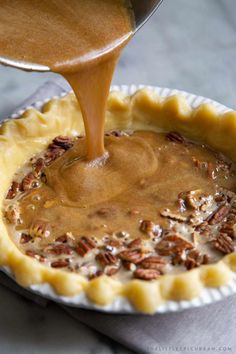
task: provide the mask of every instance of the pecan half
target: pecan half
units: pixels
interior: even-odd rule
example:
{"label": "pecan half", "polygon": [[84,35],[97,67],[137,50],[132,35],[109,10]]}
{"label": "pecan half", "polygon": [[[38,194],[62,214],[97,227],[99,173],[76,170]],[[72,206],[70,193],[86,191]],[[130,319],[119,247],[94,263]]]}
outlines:
{"label": "pecan half", "polygon": [[210,225],[214,225],[220,223],[226,217],[230,210],[230,207],[225,205],[222,205],[214,212],[210,216],[207,220],[209,224]]}
{"label": "pecan half", "polygon": [[47,259],[42,255],[38,254],[36,251],[32,250],[26,250],[25,254],[30,257],[34,258],[41,262],[43,262]]}
{"label": "pecan half", "polygon": [[178,234],[174,234],[172,235],[168,235],[164,236],[162,240],[157,244],[156,249],[159,255],[166,256],[172,255],[173,256],[184,251],[194,248],[194,247],[193,243],[189,241],[180,235]]}
{"label": "pecan half", "polygon": [[30,234],[22,233],[20,239],[20,244],[25,244],[31,241],[32,240],[32,236],[28,235]]}
{"label": "pecan half", "polygon": [[185,142],[185,140],[182,135],[181,135],[177,132],[168,132],[170,133],[166,134],[166,138],[170,141],[172,142],[181,144]]}
{"label": "pecan half", "polygon": [[149,256],[139,263],[139,267],[146,269],[155,269],[161,271],[162,268],[166,265],[166,261],[161,257],[157,256]]}
{"label": "pecan half", "polygon": [[39,182],[38,180],[32,172],[29,173],[23,178],[22,183],[22,190],[25,191],[29,190],[33,188],[37,188],[39,186]]}
{"label": "pecan half", "polygon": [[142,239],[140,238],[136,238],[130,242],[129,243],[127,246],[129,248],[140,248],[142,245]]}
{"label": "pecan half", "polygon": [[171,212],[169,209],[165,209],[161,211],[160,210],[160,215],[163,217],[167,217],[169,219],[180,222],[186,222],[188,221],[188,217],[184,216],[183,215]]}
{"label": "pecan half", "polygon": [[[53,140],[53,145],[56,145],[58,148],[58,146],[64,149],[64,150],[68,150],[69,149],[73,146],[73,142],[71,137],[65,136],[60,135],[60,136],[55,137]],[[49,146],[50,148],[50,145]]]}
{"label": "pecan half", "polygon": [[146,256],[144,252],[140,249],[135,249],[137,250],[131,250],[123,251],[118,254],[118,258],[119,256],[123,261],[127,261],[136,264],[140,263]]}
{"label": "pecan half", "polygon": [[196,249],[192,249],[188,254],[184,263],[185,266],[187,270],[194,269],[192,268],[198,267],[202,264],[207,264],[209,260],[209,259],[208,255],[204,254],[203,255]]}
{"label": "pecan half", "polygon": [[6,196],[6,199],[13,199],[16,195],[20,189],[20,184],[18,182],[14,181],[13,181],[10,188],[9,188],[8,192]]}
{"label": "pecan half", "polygon": [[227,221],[223,223],[220,229],[220,232],[223,233],[232,238],[236,238],[236,225],[235,220],[231,221]]}
{"label": "pecan half", "polygon": [[110,265],[114,265],[119,263],[119,259],[116,256],[109,252],[105,252],[97,254],[95,258],[101,265],[105,267],[105,266]]}
{"label": "pecan half", "polygon": [[5,211],[4,215],[8,222],[12,224],[21,224],[22,222],[18,205],[14,204],[15,205],[9,205]]}
{"label": "pecan half", "polygon": [[146,269],[138,268],[140,269],[136,269],[133,274],[135,278],[141,279],[144,280],[154,280],[160,277],[161,273],[157,270],[153,269]]}
{"label": "pecan half", "polygon": [[45,158],[45,163],[47,166],[49,165],[58,158],[64,154],[65,150],[63,148],[57,147],[52,149],[47,150],[44,156]]}
{"label": "pecan half", "polygon": [[49,223],[41,220],[36,220],[38,221],[33,222],[31,226],[30,225],[29,234],[33,237],[41,237],[46,238],[44,237],[49,237],[51,233],[51,228]]}
{"label": "pecan half", "polygon": [[207,177],[211,179],[215,179],[216,177],[216,173],[215,175],[216,171],[215,168],[212,162],[208,162],[207,165],[207,169],[206,174],[207,172]]}
{"label": "pecan half", "polygon": [[56,261],[54,261],[51,263],[51,267],[56,268],[63,268],[68,266],[69,264],[69,260],[67,259],[60,259]]}
{"label": "pecan half", "polygon": [[124,261],[124,259],[122,263],[124,268],[130,271],[135,271],[137,267],[134,263],[128,261]]}
{"label": "pecan half", "polygon": [[179,196],[179,198],[183,199],[185,204],[187,208],[194,209],[194,210],[198,209],[204,205],[202,204],[205,204],[209,202],[209,196],[208,196],[200,189],[196,189],[198,190],[194,190],[180,193]]}
{"label": "pecan half", "polygon": [[234,244],[231,238],[225,234],[221,233],[220,233],[218,237],[214,240],[212,242],[213,246],[218,250],[225,254],[228,254],[234,252]]}
{"label": "pecan half", "polygon": [[106,266],[104,270],[104,272],[106,275],[111,276],[115,274],[119,271],[119,266]]}
{"label": "pecan half", "polygon": [[43,158],[38,158],[34,164],[33,165],[33,172],[36,177],[42,176],[41,175],[41,174],[45,166],[45,162]]}
{"label": "pecan half", "polygon": [[145,233],[150,234],[150,233],[156,236],[161,236],[162,232],[162,227],[161,229],[160,225],[156,224],[150,220],[142,220],[140,224],[140,231],[144,232]]}
{"label": "pecan half", "polygon": [[86,236],[82,236],[84,237],[81,237],[75,250],[79,255],[83,257],[84,256],[90,251],[95,248],[96,248],[96,243],[92,240],[93,239]]}
{"label": "pecan half", "polygon": [[184,251],[180,251],[182,252],[176,253],[176,254],[172,256],[172,264],[175,265],[179,265],[183,264],[186,259],[186,252]]}
{"label": "pecan half", "polygon": [[119,240],[115,240],[111,239],[106,241],[106,245],[111,247],[114,248],[119,248],[123,246],[123,242]]}
{"label": "pecan half", "polygon": [[66,243],[68,241],[68,237],[65,233],[64,235],[57,237],[55,241],[57,242]]}
{"label": "pecan half", "polygon": [[62,254],[68,255],[72,254],[73,251],[71,247],[67,245],[63,244],[54,244],[56,245],[47,246],[49,247],[45,248],[45,252],[52,255],[64,255]]}

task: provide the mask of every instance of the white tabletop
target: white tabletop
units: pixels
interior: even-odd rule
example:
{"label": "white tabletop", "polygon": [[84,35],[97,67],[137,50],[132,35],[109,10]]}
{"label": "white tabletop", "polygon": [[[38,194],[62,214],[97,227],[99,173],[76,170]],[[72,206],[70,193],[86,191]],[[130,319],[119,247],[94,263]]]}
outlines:
{"label": "white tabletop", "polygon": [[[236,0],[164,0],[163,4],[155,15],[135,37],[125,50],[118,66],[114,79],[114,84],[137,84],[142,83],[181,89],[212,98],[236,110],[236,24],[235,20],[236,8]],[[0,312],[1,316],[0,327],[0,354],[7,354],[15,353],[24,354],[51,354],[56,353],[79,354],[102,353],[107,354],[114,353],[121,354],[130,352],[111,341],[80,324],[76,322],[55,305],[51,304],[46,308],[42,308],[23,299],[0,286]],[[0,67],[0,118],[5,117],[40,85],[50,79],[57,78],[55,74],[48,74],[25,73],[10,68]],[[175,346],[170,337],[170,345]]]}

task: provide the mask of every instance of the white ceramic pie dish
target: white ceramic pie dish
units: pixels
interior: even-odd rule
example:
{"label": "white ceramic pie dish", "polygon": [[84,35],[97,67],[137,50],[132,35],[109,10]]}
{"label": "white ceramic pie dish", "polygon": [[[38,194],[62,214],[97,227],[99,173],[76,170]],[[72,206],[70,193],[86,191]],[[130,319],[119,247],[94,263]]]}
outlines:
{"label": "white ceramic pie dish", "polygon": [[[84,308],[102,311],[110,313],[130,313],[137,314],[138,312],[130,304],[126,298],[120,297],[116,297],[115,301],[111,304],[106,306],[98,306],[88,300],[86,296],[82,293],[73,297],[58,296],[49,284],[42,284],[40,285],[33,285],[28,288],[29,291],[36,294],[60,303],[73,307]],[[200,296],[189,301],[168,301],[161,305],[156,309],[156,313],[174,312],[195,307],[198,307],[218,301],[232,294],[236,293],[236,272],[233,276],[232,280],[228,285],[217,288],[205,288],[202,292]],[[183,95],[187,100],[191,107],[195,108],[204,103],[212,103],[219,113],[224,113],[231,110],[223,105],[210,99],[195,95],[182,91],[156,87],[145,86],[154,91],[159,95],[163,97],[166,97],[178,94]],[[135,86],[137,85],[131,85],[129,86],[123,85],[121,86],[114,86],[110,89],[114,91],[121,91],[125,94],[130,95],[134,94],[138,90],[144,87],[143,85]],[[25,110],[20,110],[9,117],[9,119],[15,119],[21,115],[26,110],[33,106],[35,108],[39,110],[48,101],[53,98],[60,98],[55,96],[53,97],[49,97],[42,101],[37,101],[31,106],[25,107]],[[3,267],[2,270],[12,278],[14,278],[9,268]],[[68,92],[63,92],[60,96],[64,96]]]}

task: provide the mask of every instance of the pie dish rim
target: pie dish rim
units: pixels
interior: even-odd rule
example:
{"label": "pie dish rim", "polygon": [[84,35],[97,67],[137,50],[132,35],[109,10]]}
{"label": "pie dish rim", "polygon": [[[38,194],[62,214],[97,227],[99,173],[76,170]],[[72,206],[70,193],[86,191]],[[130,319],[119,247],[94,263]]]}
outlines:
{"label": "pie dish rim", "polygon": [[[96,301],[96,294],[94,299],[92,294],[89,295],[90,301],[88,301],[88,305],[85,305],[86,308],[91,308],[91,301],[100,302],[100,306],[92,306],[92,308],[99,309],[111,312],[122,312],[122,308],[119,308],[119,306],[113,306],[117,310],[112,309],[112,304],[107,306],[110,309],[105,309],[106,301],[110,302],[111,300],[120,295],[128,297],[136,307],[136,310],[129,306],[123,306],[125,312],[137,313],[137,311],[146,313],[163,312],[171,311],[171,309],[166,311],[161,310],[159,305],[165,303],[167,299],[163,298],[163,290],[160,296],[160,289],[154,284],[160,281],[155,281],[148,283],[143,281],[137,280],[132,281],[134,285],[133,290],[129,289],[124,292],[121,291],[121,286],[115,282],[111,279],[106,277],[101,277],[91,282],[94,282],[95,291],[93,288],[92,292],[96,291],[100,292],[105,290],[109,293],[110,291],[110,298],[105,299],[101,299],[98,301]],[[217,116],[219,116],[219,112],[231,112],[231,110],[215,101],[205,98],[187,93],[183,91],[166,89],[166,88],[161,89],[156,87],[146,86],[141,85],[137,87],[136,85],[127,86],[124,85],[120,87],[118,86],[113,86],[112,90],[116,91],[118,90],[127,93],[132,93],[144,87],[150,90],[159,91],[163,90],[161,96],[172,96],[173,94],[190,95],[192,100],[196,99],[196,101],[200,99],[200,101],[204,100],[204,102],[213,104],[217,108],[218,112]],[[225,256],[223,263],[221,259],[221,261],[215,264],[210,266],[213,273],[217,272],[222,273],[228,273],[228,278],[223,276],[224,280],[223,283],[227,284],[234,276],[233,271],[229,269],[229,263],[232,270],[236,270],[236,257],[231,257]],[[61,274],[65,271],[52,270],[59,276],[55,276],[56,280],[52,277],[57,284],[56,285],[51,282],[50,275],[47,281],[52,283],[58,292],[64,292],[65,289],[60,289],[61,285],[57,283],[61,283],[64,276]],[[91,291],[91,287],[87,286],[87,282],[80,278],[82,277],[76,275],[80,280],[78,285],[73,289],[68,298],[73,295],[73,292],[78,292],[82,290]],[[183,100],[178,98],[176,102],[170,102],[168,109],[179,109],[181,114],[184,113],[180,110],[185,107],[184,106]],[[170,280],[170,284],[163,285],[163,287],[167,286],[167,288],[169,287],[173,290],[167,289],[166,288],[166,292],[170,291],[175,292],[176,290],[176,294],[172,294],[173,299],[177,299],[179,295],[181,301],[181,294],[179,294],[177,289],[180,285],[177,285],[176,289],[172,289],[174,281]],[[199,268],[191,271],[182,273],[183,274],[192,274],[190,283],[196,282],[197,284],[199,281],[198,276]],[[31,287],[31,277],[28,273],[28,279],[21,279],[17,281],[24,286],[28,286],[34,291],[38,291],[35,286]],[[36,102],[39,106],[52,100],[52,99],[59,98],[63,97],[67,93],[62,93],[62,95],[56,97],[52,97],[48,99],[41,101]],[[23,111],[30,109],[26,106],[26,109],[22,111],[22,110],[12,115],[7,121],[11,120],[12,118],[16,118],[20,115],[22,115]],[[19,269],[14,269],[19,267],[19,263],[17,263],[17,267],[11,264],[11,268],[16,271],[16,276],[20,277],[19,276]],[[26,263],[33,262],[33,269],[39,271],[38,267],[35,268],[35,260],[30,259],[27,256],[28,260]],[[9,263],[5,262],[1,259],[5,257],[0,257],[0,260],[6,267]],[[54,301],[56,297],[63,298],[62,296],[55,295]],[[135,292],[135,295],[130,295],[131,291]],[[229,261],[224,261],[228,258],[233,258]],[[220,264],[217,271],[215,266]],[[206,270],[208,266],[201,266],[200,268],[205,267]],[[199,291],[202,291],[202,286],[200,286]],[[144,304],[144,298],[148,303]],[[80,302],[76,306],[81,307]],[[75,281],[74,274],[73,276],[73,281]],[[212,275],[214,279],[215,274],[212,274]],[[7,268],[4,268],[8,273]],[[184,283],[180,286],[184,286],[185,280]],[[167,277],[174,277],[168,275]],[[66,304],[71,305],[70,302]],[[234,111],[234,113],[236,118],[236,114]],[[20,251],[23,257],[25,257]],[[176,307],[172,305],[172,308]],[[12,244],[14,242],[10,241]],[[23,267],[23,268],[25,272],[25,268]],[[102,282],[104,284],[99,284]],[[186,307],[186,305],[181,305]],[[186,281],[189,282],[189,279]],[[75,306],[73,303],[72,306]],[[148,295],[148,299],[146,298]]]}

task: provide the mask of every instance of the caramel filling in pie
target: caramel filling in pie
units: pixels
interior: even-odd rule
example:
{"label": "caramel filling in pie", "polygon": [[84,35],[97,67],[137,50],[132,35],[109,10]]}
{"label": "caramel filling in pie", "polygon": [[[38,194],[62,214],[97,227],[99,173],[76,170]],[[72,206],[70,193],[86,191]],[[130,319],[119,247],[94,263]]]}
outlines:
{"label": "caramel filling in pie", "polygon": [[4,203],[5,217],[12,240],[23,253],[38,260],[47,266],[81,274],[90,279],[105,274],[124,281],[134,278],[149,280],[156,279],[167,273],[178,273],[208,263],[215,263],[225,255],[234,251],[236,233],[235,222],[236,217],[235,166],[221,154],[217,153],[205,145],[201,145],[187,140],[177,133],[171,132],[167,134],[148,131],[112,131],[105,134],[105,145],[106,153],[96,166],[86,160],[86,144],[84,136],[74,138],[62,136],[55,137],[46,150],[34,156],[16,173]]}

